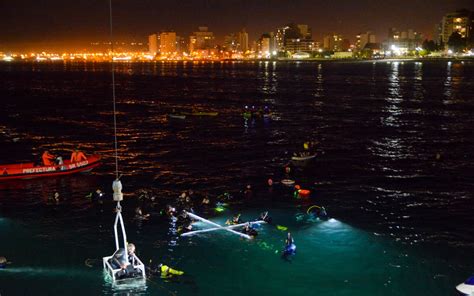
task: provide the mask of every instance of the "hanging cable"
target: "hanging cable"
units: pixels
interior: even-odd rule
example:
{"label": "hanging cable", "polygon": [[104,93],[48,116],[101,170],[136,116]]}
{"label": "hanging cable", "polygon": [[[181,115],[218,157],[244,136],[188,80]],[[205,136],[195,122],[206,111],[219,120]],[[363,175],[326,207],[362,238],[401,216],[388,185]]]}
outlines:
{"label": "hanging cable", "polygon": [[114,134],[114,139],[115,159],[115,166],[116,180],[120,179],[119,178],[118,157],[118,152],[117,129],[117,124],[116,103],[115,80],[114,54],[113,24],[112,1],[113,0],[109,0],[109,14],[110,12],[109,18],[110,32],[111,54],[111,63],[112,81],[112,85],[113,107],[113,112]]}

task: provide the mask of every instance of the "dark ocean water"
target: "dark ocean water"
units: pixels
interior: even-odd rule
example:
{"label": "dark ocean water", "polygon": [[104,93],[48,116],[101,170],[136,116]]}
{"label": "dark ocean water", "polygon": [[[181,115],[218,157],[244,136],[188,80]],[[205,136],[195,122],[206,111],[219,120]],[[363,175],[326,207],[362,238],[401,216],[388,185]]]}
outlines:
{"label": "dark ocean water", "polygon": [[[149,282],[144,294],[167,293],[185,295],[256,295],[259,291],[275,295],[452,295],[454,286],[474,271],[472,256],[474,248],[473,152],[474,144],[474,62],[448,61],[424,62],[383,61],[375,63],[369,62],[244,62],[137,63],[117,65],[117,84],[120,169],[126,193],[125,214],[130,240],[137,242],[142,259],[161,260],[186,271],[189,276],[180,283],[166,283],[157,278]],[[2,115],[0,119],[0,164],[36,159],[45,148],[66,155],[78,144],[88,153],[97,152],[105,158],[104,165],[89,175],[5,183],[0,184],[0,254],[5,255],[14,263],[0,273],[0,293],[6,295],[39,293],[44,294],[107,294],[120,293],[103,281],[100,264],[91,268],[84,265],[86,259],[99,258],[113,252],[112,225],[114,217],[111,201],[100,209],[84,196],[99,187],[110,193],[114,167],[110,65],[89,63],[40,64],[0,63],[0,95]],[[234,212],[242,212],[245,217],[252,218],[267,208],[278,222],[291,228],[300,250],[290,265],[273,252],[282,248],[284,233],[265,227],[256,243],[243,242],[231,235],[215,234],[178,240],[167,222],[157,218],[142,224],[132,220],[134,207],[139,203],[152,213],[186,189],[215,196],[230,191],[238,200],[246,184],[253,184],[254,197],[243,205],[235,205],[214,220],[222,222]],[[305,209],[291,198],[291,192],[278,187],[268,191],[266,179],[282,179],[282,168],[307,139],[319,141],[319,157],[305,167],[294,167],[294,177],[301,186],[312,190],[312,203],[324,205],[334,219],[329,222],[314,222],[297,219]],[[269,106],[275,117],[269,121],[244,122],[241,112],[244,105]],[[218,111],[219,116],[170,120],[165,116],[173,110],[190,110],[194,107],[202,111]],[[57,190],[63,199],[58,206],[48,205],[47,201]],[[144,192],[160,201],[158,206],[138,200]]]}

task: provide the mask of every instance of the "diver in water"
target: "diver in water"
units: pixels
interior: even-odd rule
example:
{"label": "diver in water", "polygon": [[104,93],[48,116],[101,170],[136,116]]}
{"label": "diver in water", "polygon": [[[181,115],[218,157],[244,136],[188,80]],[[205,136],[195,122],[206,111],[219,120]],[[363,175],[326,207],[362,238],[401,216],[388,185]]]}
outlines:
{"label": "diver in water", "polygon": [[175,217],[177,213],[176,210],[177,209],[171,206],[172,205],[167,205],[165,211],[166,215],[170,218]]}
{"label": "diver in water", "polygon": [[144,214],[141,207],[137,207],[135,210],[135,219],[138,220],[148,220],[150,216],[150,214]]}
{"label": "diver in water", "polygon": [[242,231],[242,233],[246,234],[252,237],[256,237],[258,234],[258,232],[251,226],[249,222],[247,222],[243,228]]}
{"label": "diver in water", "polygon": [[293,243],[294,245],[294,239],[292,237],[290,232],[288,232],[287,237],[285,241],[285,245],[288,246],[292,245]]}
{"label": "diver in water", "polygon": [[193,221],[189,216],[185,210],[184,210],[178,215],[177,219],[178,217],[177,221],[179,225],[177,229],[178,233],[183,233],[188,232],[192,230],[192,225]]}
{"label": "diver in water", "polygon": [[7,261],[6,257],[0,256],[0,269],[2,269],[6,268],[7,264],[11,263]]}
{"label": "diver in water", "polygon": [[287,237],[285,241],[285,247],[282,253],[282,257],[283,259],[288,260],[288,257],[296,254],[296,246],[290,232],[288,232]]}
{"label": "diver in water", "polygon": [[253,197],[253,193],[251,185],[247,185],[245,190],[244,191],[244,198],[247,199],[251,199]]}
{"label": "diver in water", "polygon": [[183,275],[185,273],[182,271],[176,270],[162,263],[154,267],[152,265],[150,260],[150,266],[152,266],[148,268],[148,272],[151,274],[156,275],[160,275],[161,278],[168,279],[177,276]]}
{"label": "diver in water", "polygon": [[321,207],[319,216],[321,219],[326,220],[328,219],[328,215],[325,208],[323,207]]}
{"label": "diver in water", "polygon": [[329,218],[325,208],[322,205],[321,207],[317,206],[313,206],[309,208],[307,212],[309,216],[309,218],[315,220],[313,219],[328,220]]}
{"label": "diver in water", "polygon": [[91,197],[92,201],[101,203],[103,202],[103,198],[104,194],[100,189],[96,189],[96,191],[91,194]]}
{"label": "diver in water", "polygon": [[272,218],[269,216],[268,211],[267,211],[260,213],[260,220],[264,221],[269,224],[273,223],[272,222]]}
{"label": "diver in water", "polygon": [[242,220],[240,218],[241,214],[240,213],[236,215],[231,219],[233,220],[228,219],[225,224],[228,225],[232,225],[241,224],[242,222]]}

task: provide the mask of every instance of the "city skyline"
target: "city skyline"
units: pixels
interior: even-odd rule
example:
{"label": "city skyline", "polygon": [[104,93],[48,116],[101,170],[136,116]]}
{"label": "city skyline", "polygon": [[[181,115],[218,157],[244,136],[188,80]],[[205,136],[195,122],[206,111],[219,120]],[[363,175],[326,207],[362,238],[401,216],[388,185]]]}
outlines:
{"label": "city skyline", "polygon": [[[372,31],[382,39],[386,37],[388,28],[396,27],[402,30],[414,29],[431,39],[434,26],[447,13],[463,8],[473,10],[472,1],[457,0],[452,1],[388,1],[380,4],[365,0],[355,2],[347,1],[338,1],[329,2],[302,0],[291,1],[258,1],[234,0],[227,1],[203,0],[194,0],[169,3],[162,1],[143,1],[131,3],[126,1],[114,1],[114,28],[116,40],[146,42],[149,35],[164,30],[172,30],[181,36],[189,36],[197,26],[206,25],[214,32],[218,43],[223,43],[225,36],[245,28],[249,34],[249,42],[256,40],[264,33],[274,31],[279,27],[291,22],[308,24],[313,30],[313,39],[322,41],[325,36],[335,33],[340,34],[353,41],[358,33]],[[32,1],[20,1],[2,5],[3,17],[0,21],[3,31],[0,37],[0,50],[11,50],[29,48],[53,48],[86,46],[95,41],[108,41],[108,0],[98,4],[91,1],[76,1],[73,6],[53,0],[44,5],[39,5]]]}

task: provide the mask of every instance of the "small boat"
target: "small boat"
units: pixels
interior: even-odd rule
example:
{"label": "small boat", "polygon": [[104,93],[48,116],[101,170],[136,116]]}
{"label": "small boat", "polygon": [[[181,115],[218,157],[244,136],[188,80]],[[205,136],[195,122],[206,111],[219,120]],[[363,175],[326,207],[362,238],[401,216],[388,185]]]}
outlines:
{"label": "small boat", "polygon": [[67,175],[78,173],[90,172],[94,168],[100,165],[100,155],[89,155],[86,160],[72,163],[68,160],[65,160],[63,164],[59,165],[44,166],[42,165],[37,166],[32,162],[28,163],[0,165],[0,181],[18,179],[29,179],[41,177],[47,177]]}
{"label": "small boat", "polygon": [[310,190],[302,189],[298,189],[300,190],[297,190],[295,194],[296,196],[296,198],[300,199],[304,199],[309,198],[311,193]]}
{"label": "small boat", "polygon": [[179,119],[183,120],[186,119],[186,115],[180,114],[168,114],[167,116],[171,119]]}
{"label": "small boat", "polygon": [[315,154],[303,156],[292,156],[291,160],[292,159],[294,161],[307,161],[312,159],[316,157],[317,154],[315,152]]}
{"label": "small boat", "polygon": [[458,290],[458,295],[463,296],[474,296],[474,276],[470,276],[464,283],[459,284],[456,288],[457,292]]}
{"label": "small boat", "polygon": [[216,116],[220,113],[216,112],[184,112],[181,114],[192,116]]}
{"label": "small boat", "polygon": [[295,181],[290,179],[285,179],[281,180],[281,183],[286,186],[291,186],[295,184]]}

